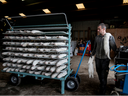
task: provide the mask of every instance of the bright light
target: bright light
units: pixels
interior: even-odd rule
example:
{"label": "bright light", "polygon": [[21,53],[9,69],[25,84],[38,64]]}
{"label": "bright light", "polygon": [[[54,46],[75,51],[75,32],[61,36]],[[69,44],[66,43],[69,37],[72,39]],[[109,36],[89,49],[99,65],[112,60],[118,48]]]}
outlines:
{"label": "bright light", "polygon": [[51,13],[49,9],[41,9],[47,14]]}
{"label": "bright light", "polygon": [[5,0],[0,0],[2,3],[7,3],[7,1]]}
{"label": "bright light", "polygon": [[8,20],[9,20],[13,19],[9,17]]}
{"label": "bright light", "polygon": [[8,16],[3,16],[9,20],[10,20],[13,19]]}
{"label": "bright light", "polygon": [[8,18],[10,16],[5,16],[3,17]]}
{"label": "bright light", "polygon": [[76,4],[77,8],[80,9],[85,9],[85,7],[83,3],[79,3],[81,4]]}
{"label": "bright light", "polygon": [[21,13],[18,14],[24,17],[27,16],[25,14]]}
{"label": "bright light", "polygon": [[128,0],[123,0],[123,4],[124,4],[128,3]]}

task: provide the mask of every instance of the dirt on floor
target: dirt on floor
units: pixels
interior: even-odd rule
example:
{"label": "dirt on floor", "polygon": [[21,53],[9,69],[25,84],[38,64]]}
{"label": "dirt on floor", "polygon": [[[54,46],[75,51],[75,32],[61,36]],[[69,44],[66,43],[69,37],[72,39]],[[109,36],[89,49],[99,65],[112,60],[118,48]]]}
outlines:
{"label": "dirt on floor", "polygon": [[[1,72],[0,70],[0,95],[61,95],[61,81],[52,79],[36,80],[35,77],[26,77],[22,78],[21,83],[20,85],[16,86],[11,85],[9,81],[9,78],[11,74],[9,73]],[[79,73],[81,79],[81,83],[79,84],[79,88],[75,91],[72,92],[70,91],[65,90],[65,94],[63,95],[99,95],[99,82],[96,71],[94,73],[94,78],[89,78],[88,74],[88,70],[87,63],[88,58],[86,55],[83,60],[80,68],[78,73]],[[109,95],[113,89],[114,87],[115,82],[114,81],[114,73],[110,71],[109,74],[108,79],[107,90],[106,95]],[[72,59],[71,64],[72,62],[71,68],[74,69],[74,73],[75,72],[78,66],[79,62],[81,58],[81,56],[73,56]],[[0,69],[1,71],[4,67],[2,66],[2,62],[0,62]],[[110,66],[114,64],[112,60],[110,63]]]}
{"label": "dirt on floor", "polygon": [[[5,86],[1,86],[0,89],[0,96],[94,96],[98,96],[99,87],[99,83],[98,78],[91,79],[87,77],[89,76],[84,75],[80,75],[81,81],[80,85],[79,83],[79,87],[76,91],[70,92],[69,92],[65,90],[65,94],[63,95],[61,93],[61,82],[57,80],[45,79],[41,81],[42,80],[35,80],[35,78],[33,77],[28,77],[22,78],[22,81],[20,85],[18,86],[14,86],[9,83],[9,80],[1,80],[0,83],[1,84],[5,83]],[[106,96],[110,96],[109,95],[114,86],[112,81],[112,84],[109,83],[107,86],[107,90],[108,89],[106,94],[108,95]]]}

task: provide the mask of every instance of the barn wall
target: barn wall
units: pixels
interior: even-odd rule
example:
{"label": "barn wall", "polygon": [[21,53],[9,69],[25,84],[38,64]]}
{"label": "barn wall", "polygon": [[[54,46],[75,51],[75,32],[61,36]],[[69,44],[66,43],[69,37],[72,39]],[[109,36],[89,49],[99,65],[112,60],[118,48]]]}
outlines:
{"label": "barn wall", "polygon": [[[115,29],[108,29],[105,31],[109,32],[114,36],[116,44],[118,48],[121,47],[119,46],[124,44],[124,46],[128,46],[128,28],[117,28]],[[118,39],[119,36],[121,36],[121,39]],[[126,37],[126,41],[125,39]],[[123,41],[123,39],[124,39],[124,40]]]}
{"label": "barn wall", "polygon": [[100,22],[100,20],[96,20],[92,21],[80,21],[72,22],[71,24],[73,28],[71,29],[74,30],[88,30],[88,28],[89,26],[91,30],[96,30],[97,28],[97,26]]}

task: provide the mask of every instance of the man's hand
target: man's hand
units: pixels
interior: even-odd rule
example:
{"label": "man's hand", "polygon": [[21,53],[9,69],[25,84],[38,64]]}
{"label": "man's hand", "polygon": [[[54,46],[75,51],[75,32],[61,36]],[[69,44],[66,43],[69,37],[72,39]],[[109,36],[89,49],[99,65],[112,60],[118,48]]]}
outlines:
{"label": "man's hand", "polygon": [[92,54],[90,56],[92,59]]}

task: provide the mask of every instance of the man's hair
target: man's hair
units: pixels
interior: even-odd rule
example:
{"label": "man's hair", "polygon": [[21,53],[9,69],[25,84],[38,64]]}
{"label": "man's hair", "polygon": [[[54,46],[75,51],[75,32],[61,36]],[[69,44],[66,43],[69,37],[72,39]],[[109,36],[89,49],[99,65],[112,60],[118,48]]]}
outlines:
{"label": "man's hair", "polygon": [[106,25],[103,23],[101,23],[97,26],[101,26],[102,30],[104,27],[106,31]]}

